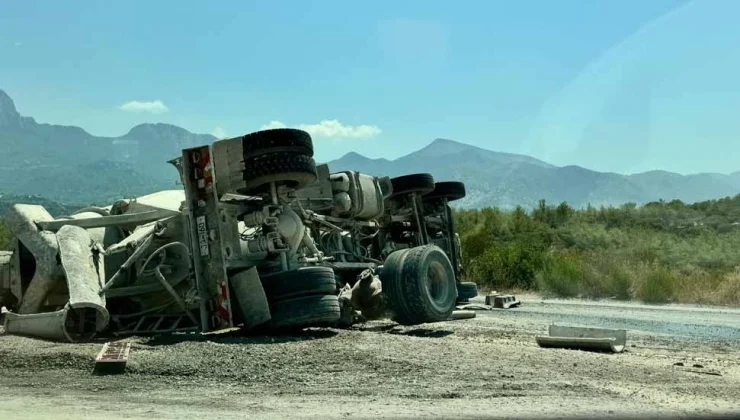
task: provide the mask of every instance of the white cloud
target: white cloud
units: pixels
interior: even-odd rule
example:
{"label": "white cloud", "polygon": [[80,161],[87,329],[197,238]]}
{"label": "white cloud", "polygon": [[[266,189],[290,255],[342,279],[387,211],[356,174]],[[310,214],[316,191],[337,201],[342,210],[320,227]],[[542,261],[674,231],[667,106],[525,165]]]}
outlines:
{"label": "white cloud", "polygon": [[259,129],[264,130],[271,129],[286,128],[286,125],[279,121],[272,120],[274,121],[271,121],[267,124],[264,125]]}
{"label": "white cloud", "polygon": [[160,100],[148,101],[138,101],[134,100],[125,103],[119,107],[120,110],[134,112],[148,112],[154,114],[159,114],[168,112],[169,108]]}
{"label": "white cloud", "polygon": [[[316,124],[301,124],[295,127],[311,134],[312,136],[330,138],[366,138],[373,137],[383,132],[379,127],[372,125],[357,125],[359,126],[344,125],[338,120],[324,120]],[[273,120],[267,124],[262,126],[261,129],[285,128],[287,126],[282,122]]]}
{"label": "white cloud", "polygon": [[351,126],[347,125],[343,125],[337,120],[324,120],[317,124],[303,124],[299,125],[299,128],[317,136],[324,137],[336,137],[359,138],[372,137],[381,133],[381,129],[376,126],[368,125]]}
{"label": "white cloud", "polygon": [[219,139],[227,138],[227,134],[223,128],[219,126],[216,126],[210,134]]}

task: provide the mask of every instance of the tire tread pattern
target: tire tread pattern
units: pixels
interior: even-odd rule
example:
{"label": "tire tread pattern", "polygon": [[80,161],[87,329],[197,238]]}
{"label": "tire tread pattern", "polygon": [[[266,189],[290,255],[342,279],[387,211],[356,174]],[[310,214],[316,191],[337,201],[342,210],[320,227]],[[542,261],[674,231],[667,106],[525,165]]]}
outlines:
{"label": "tire tread pattern", "polygon": [[450,201],[460,200],[466,196],[466,190],[464,182],[454,181],[444,181],[435,183],[435,187],[433,191],[425,195],[424,197],[425,201],[429,199],[446,198]]}
{"label": "tire tread pattern", "polygon": [[[449,318],[454,308],[454,303],[456,296],[452,300],[453,305],[450,306],[448,313],[440,314],[432,310],[425,304],[425,300],[422,296],[423,291],[420,286],[417,279],[425,254],[429,252],[439,252],[447,259],[446,255],[436,247],[423,246],[413,249],[407,258],[406,263],[403,268],[403,280],[404,294],[407,299],[407,304],[410,310],[408,318],[415,324],[429,322],[442,321]],[[452,275],[452,280],[454,283],[454,272],[451,271]],[[455,287],[455,295],[457,293]],[[449,261],[448,264],[451,268]]]}
{"label": "tire tread pattern", "polygon": [[391,197],[407,194],[412,192],[416,192],[423,195],[433,191],[435,185],[433,176],[428,173],[420,173],[416,174],[412,174],[396,177],[391,179],[392,188]]}
{"label": "tire tread pattern", "polygon": [[244,159],[262,155],[267,153],[278,152],[286,152],[306,155],[310,157],[314,156],[314,150],[310,134],[302,130],[287,128],[278,128],[258,131],[242,136],[242,152]]}
{"label": "tire tread pattern", "polygon": [[308,296],[280,301],[272,304],[270,308],[272,317],[271,326],[276,329],[283,328],[297,328],[313,326],[327,325],[337,321],[340,317],[340,306],[337,295],[320,295],[318,296]]}
{"label": "tire tread pattern", "polygon": [[249,190],[257,188],[267,183],[280,181],[292,183],[294,188],[300,188],[316,180],[317,176],[316,167],[314,159],[310,156],[284,152],[282,153],[272,153],[244,160],[244,169],[242,172],[242,177],[245,182],[243,190]]}
{"label": "tire tread pattern", "polygon": [[336,294],[337,286],[335,275],[332,269],[328,267],[307,267],[287,272],[268,275],[260,278],[267,297],[269,301],[279,301],[312,295],[319,295]]}
{"label": "tire tread pattern", "polygon": [[442,321],[448,318],[454,309],[457,292],[455,287],[455,295],[448,310],[444,313],[440,313],[434,310],[427,305],[425,292],[419,282],[419,274],[426,256],[430,253],[438,253],[447,260],[452,277],[450,281],[454,281],[454,273],[448,259],[442,250],[432,245],[413,248],[398,256],[391,255],[386,261],[383,274],[386,279],[383,283],[383,289],[394,315],[393,319],[401,325],[413,325],[430,322]]}

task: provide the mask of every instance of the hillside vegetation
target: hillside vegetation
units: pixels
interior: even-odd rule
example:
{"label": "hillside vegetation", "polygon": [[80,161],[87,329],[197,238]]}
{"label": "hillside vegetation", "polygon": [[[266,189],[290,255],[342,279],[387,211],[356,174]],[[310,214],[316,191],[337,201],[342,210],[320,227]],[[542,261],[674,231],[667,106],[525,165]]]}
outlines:
{"label": "hillside vegetation", "polygon": [[678,201],[650,203],[640,207],[630,203],[619,207],[607,207],[576,210],[564,203],[557,206],[548,205],[543,201],[529,213],[521,208],[506,212],[494,208],[455,211],[456,227],[461,237],[467,277],[492,290],[515,289],[535,290],[547,295],[563,297],[634,299],[652,303],[680,302],[687,303],[740,305],[740,195],[730,198],[708,201],[688,205]]}

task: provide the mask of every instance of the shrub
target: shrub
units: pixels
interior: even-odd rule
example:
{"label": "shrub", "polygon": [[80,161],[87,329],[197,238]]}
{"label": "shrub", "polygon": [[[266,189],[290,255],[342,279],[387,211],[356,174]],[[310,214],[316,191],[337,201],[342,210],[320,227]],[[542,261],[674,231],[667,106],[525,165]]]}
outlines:
{"label": "shrub", "polygon": [[613,297],[617,299],[624,300],[630,299],[631,295],[633,273],[629,269],[627,261],[614,251],[609,252],[605,251],[588,254],[586,261],[586,269],[584,278],[585,284],[583,288],[586,296],[592,298],[596,298]]}
{"label": "shrub", "polygon": [[619,300],[629,300],[632,296],[632,275],[626,268],[615,264],[611,268],[607,276],[607,282],[609,294]]}
{"label": "shrub", "polygon": [[637,291],[637,298],[648,303],[666,303],[674,300],[675,291],[677,284],[677,278],[673,273],[661,266],[651,269],[644,278]]}
{"label": "shrub", "polygon": [[713,289],[715,292],[710,301],[706,303],[740,306],[740,273],[735,272],[724,276],[721,282]]}
{"label": "shrub", "polygon": [[471,265],[471,275],[482,284],[491,288],[518,288],[529,289],[534,288],[536,275],[542,264],[541,251],[520,243],[501,243],[490,247],[479,257],[474,260]]}
{"label": "shrub", "polygon": [[676,301],[684,303],[714,304],[731,305],[740,305],[740,272],[734,272],[721,274],[711,273],[700,269],[696,269],[690,272],[683,273],[679,283],[679,289],[676,294]]}
{"label": "shrub", "polygon": [[580,294],[584,277],[583,262],[580,256],[574,253],[563,252],[551,254],[544,265],[544,267],[537,277],[537,283],[539,290],[547,294],[563,297],[574,297]]}

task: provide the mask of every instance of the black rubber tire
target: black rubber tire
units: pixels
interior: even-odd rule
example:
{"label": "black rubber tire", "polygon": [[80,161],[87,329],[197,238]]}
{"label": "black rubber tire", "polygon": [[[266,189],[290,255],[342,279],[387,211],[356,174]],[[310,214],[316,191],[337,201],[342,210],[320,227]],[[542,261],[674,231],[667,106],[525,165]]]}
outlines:
{"label": "black rubber tire", "polygon": [[[447,320],[451,315],[457,299],[457,290],[455,280],[454,271],[450,262],[443,250],[433,244],[393,252],[386,260],[380,275],[383,286],[383,291],[390,310],[393,314],[392,319],[400,324],[410,325]],[[441,288],[436,291],[430,289],[427,279],[431,269],[435,270]]]}
{"label": "black rubber tire", "polygon": [[283,153],[272,153],[244,160],[245,168],[242,172],[244,183],[236,192],[247,194],[258,191],[266,185],[272,182],[283,183],[292,188],[299,189],[314,182],[317,178],[316,166],[313,158],[306,155],[282,152]]}
{"label": "black rubber tire", "polygon": [[258,131],[242,136],[242,152],[245,160],[254,157],[270,153],[291,153],[305,155],[311,157],[315,154],[310,134],[302,130],[287,128],[280,128]]}
{"label": "black rubber tire", "polygon": [[464,182],[452,181],[445,181],[443,182],[436,182],[434,190],[423,197],[424,200],[427,200],[443,198],[447,198],[448,202],[458,200],[464,198],[466,195],[466,190]]}
{"label": "black rubber tire", "polygon": [[411,193],[416,193],[423,195],[433,191],[435,187],[434,179],[432,175],[428,173],[421,173],[417,174],[412,174],[396,177],[391,179],[392,190],[390,198]]}
{"label": "black rubber tire", "polygon": [[272,319],[269,324],[275,329],[292,328],[300,328],[312,326],[322,326],[329,325],[336,322],[340,317],[340,306],[337,295],[314,295],[285,300],[276,302],[270,305]]}
{"label": "black rubber tire", "polygon": [[478,293],[477,284],[473,282],[461,282],[457,284],[457,291],[459,299],[469,299],[477,297]]}
{"label": "black rubber tire", "polygon": [[301,267],[299,269],[276,273],[260,277],[268,301],[279,301],[312,295],[336,295],[337,291],[337,285],[334,271],[329,267]]}

